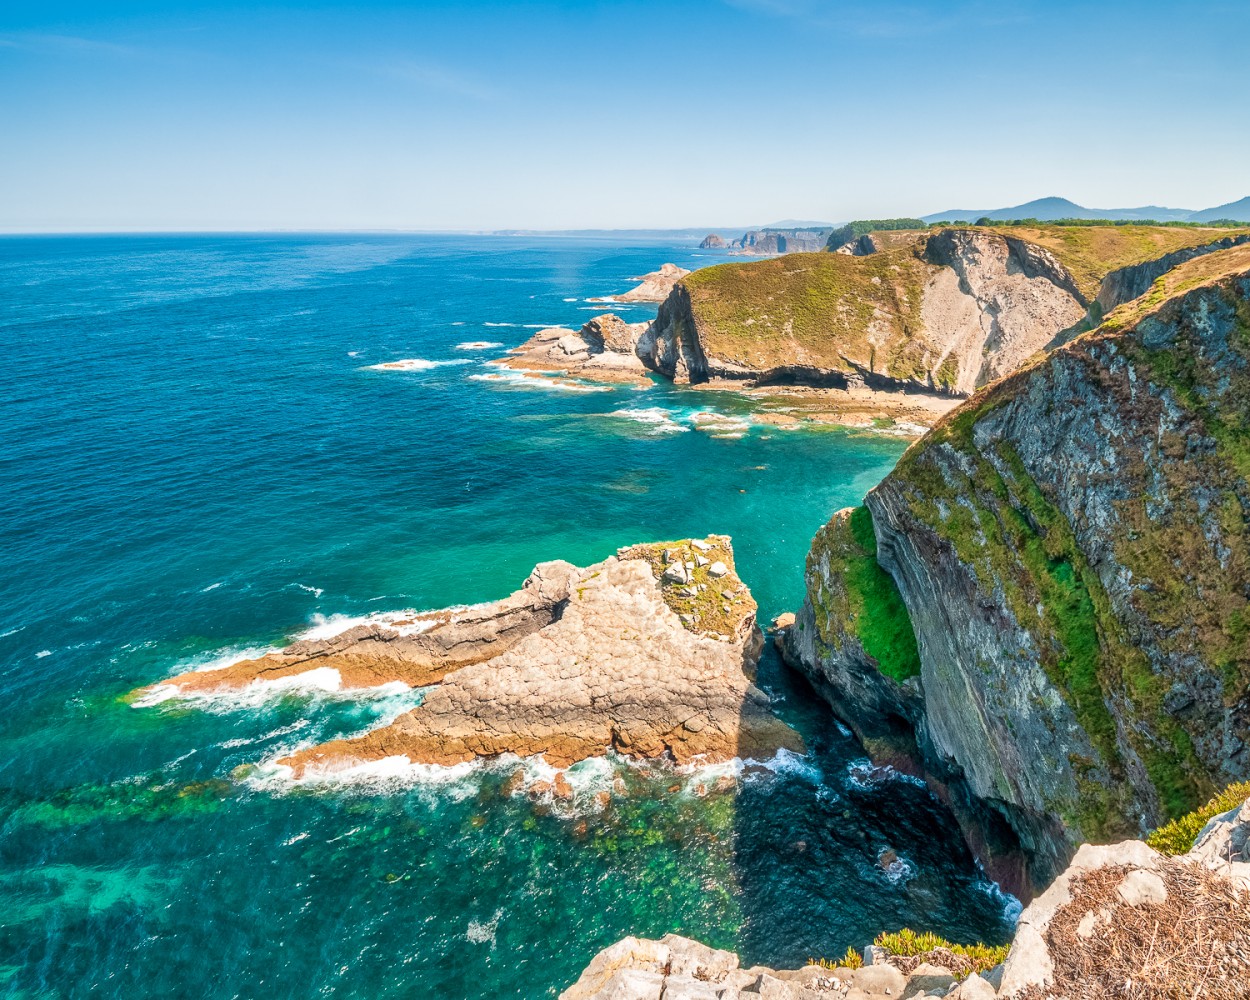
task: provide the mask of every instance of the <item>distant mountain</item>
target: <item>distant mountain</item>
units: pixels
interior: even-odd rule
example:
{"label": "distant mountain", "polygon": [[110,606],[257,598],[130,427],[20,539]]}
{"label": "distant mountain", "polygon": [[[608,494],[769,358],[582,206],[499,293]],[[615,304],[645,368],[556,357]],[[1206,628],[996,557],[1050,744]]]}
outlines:
{"label": "distant mountain", "polygon": [[1046,197],[1008,208],[975,210],[950,210],[922,217],[926,222],[947,221],[972,222],[984,216],[997,221],[1033,218],[1045,221],[1066,218],[1118,220],[1190,221],[1190,217],[1195,214],[1190,210],[1156,206],[1116,209],[1089,209],[1062,197]]}
{"label": "distant mountain", "polygon": [[1238,221],[1250,221],[1250,196],[1234,202],[1192,213],[1186,221],[1200,222],[1227,219]]}

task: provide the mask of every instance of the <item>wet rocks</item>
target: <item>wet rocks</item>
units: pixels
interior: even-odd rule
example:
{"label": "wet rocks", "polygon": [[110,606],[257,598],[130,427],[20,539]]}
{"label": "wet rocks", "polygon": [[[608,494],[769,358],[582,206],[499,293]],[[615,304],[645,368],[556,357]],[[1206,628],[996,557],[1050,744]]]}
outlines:
{"label": "wet rocks", "polygon": [[[756,605],[732,569],[732,546],[724,535],[700,540],[727,571],[714,590],[708,586],[710,568],[696,567],[690,542],[634,546],[584,570],[563,562],[541,563],[517,593],[495,604],[433,614],[434,625],[417,637],[406,637],[381,624],[327,642],[337,661],[309,654],[275,654],[276,669],[290,672],[331,662],[354,665],[343,679],[378,684],[413,676],[410,664],[391,653],[394,644],[409,638],[423,639],[425,651],[442,631],[457,665],[441,660],[441,677],[419,706],[388,725],[352,740],[338,740],[299,751],[279,762],[299,776],[310,770],[337,770],[389,758],[446,765],[508,753],[541,756],[558,768],[612,750],[634,757],[670,757],[680,763],[771,756],[778,748],[803,749],[798,735],[770,712],[768,697],[751,682],[763,639],[755,621]],[[268,676],[270,657],[218,671],[175,678],[170,685],[240,686]],[[664,579],[666,556],[685,573],[686,587]],[[558,774],[550,789],[556,798],[568,797],[568,781]],[[501,620],[516,626],[501,637]]]}
{"label": "wet rocks", "polygon": [[494,364],[513,369],[542,374],[560,374],[575,378],[607,382],[645,382],[646,369],[635,348],[648,323],[630,324],[614,314],[606,313],[592,318],[579,330],[557,327],[540,330],[523,344],[509,352],[507,357],[495,360]]}

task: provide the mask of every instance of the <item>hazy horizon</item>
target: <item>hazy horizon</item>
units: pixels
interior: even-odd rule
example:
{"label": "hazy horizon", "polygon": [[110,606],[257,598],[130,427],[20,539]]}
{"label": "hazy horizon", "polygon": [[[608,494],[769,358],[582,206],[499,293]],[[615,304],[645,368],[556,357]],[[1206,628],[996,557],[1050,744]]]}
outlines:
{"label": "hazy horizon", "polygon": [[1233,88],[1211,89],[1194,67],[1235,54],[1250,25],[1250,8],[1238,4],[1079,3],[838,3],[813,0],[707,0],[675,8],[647,0],[625,3],[483,3],[245,8],[203,3],[57,3],[8,5],[0,17],[0,232],[410,231],[698,229],[765,224],[783,218],[842,220],[1009,206],[1056,194],[1093,209],[1150,205],[1204,209],[1246,197],[1250,115]]}

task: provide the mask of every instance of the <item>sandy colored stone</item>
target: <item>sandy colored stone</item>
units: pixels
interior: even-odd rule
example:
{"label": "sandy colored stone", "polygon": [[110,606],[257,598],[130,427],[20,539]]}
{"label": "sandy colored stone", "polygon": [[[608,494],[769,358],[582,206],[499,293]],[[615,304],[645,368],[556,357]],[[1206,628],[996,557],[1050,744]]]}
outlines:
{"label": "sandy colored stone", "polygon": [[272,681],[323,668],[338,670],[343,688],[364,688],[396,681],[415,687],[438,683],[450,671],[490,659],[555,620],[567,592],[568,580],[576,570],[570,563],[553,562],[540,565],[517,593],[490,604],[411,615],[397,615],[392,619],[359,625],[327,639],[297,641],[279,652],[238,662],[221,669],[188,672],[135,692],[139,697],[160,688],[174,688],[179,694],[243,686],[259,681]]}
{"label": "sandy colored stone", "polygon": [[493,363],[499,366],[535,374],[556,375],[599,382],[642,384],[648,381],[645,366],[633,349],[648,323],[629,324],[615,314],[607,313],[592,318],[578,331],[557,326],[540,330],[524,343]]}
{"label": "sandy colored stone", "polygon": [[[762,643],[754,602],[732,568],[732,549],[726,536],[711,536],[704,542],[726,569],[713,591],[703,582],[710,567],[693,569],[694,591],[658,580],[665,550],[693,555],[689,542],[633,547],[584,570],[562,563],[540,564],[518,594],[475,610],[477,622],[491,620],[490,609],[543,606],[547,622],[504,644],[499,654],[447,672],[419,706],[387,726],[350,740],[337,740],[297,752],[281,761],[301,776],[308,767],[332,770],[390,757],[447,765],[506,753],[540,755],[559,768],[612,749],[635,758],[669,756],[680,763],[770,756],[780,747],[802,750],[801,738],[770,712],[768,697],[751,682]],[[385,648],[372,633],[359,640],[366,645],[337,650],[362,660]],[[388,673],[394,662],[389,656],[375,667],[378,681],[398,679]],[[246,681],[246,667],[228,671],[231,681]],[[252,670],[263,669],[263,661],[253,661]]]}
{"label": "sandy colored stone", "polygon": [[619,295],[593,299],[589,301],[600,302],[661,302],[667,297],[678,281],[690,274],[690,271],[671,263],[665,263],[656,271],[637,277],[641,284]]}

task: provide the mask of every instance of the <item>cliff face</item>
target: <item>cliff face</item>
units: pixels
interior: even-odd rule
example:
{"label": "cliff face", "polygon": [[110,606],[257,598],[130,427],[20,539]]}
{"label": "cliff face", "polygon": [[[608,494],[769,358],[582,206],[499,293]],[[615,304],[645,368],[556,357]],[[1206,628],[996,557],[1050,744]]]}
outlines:
{"label": "cliff face", "polygon": [[1250,243],[1250,234],[1237,234],[1204,244],[1179,249],[1152,260],[1118,269],[1109,274],[1102,280],[1096,300],[1097,315],[1104,315],[1112,310],[1145,294],[1159,277],[1189,260],[1222,250]]}
{"label": "cliff face", "polygon": [[765,229],[746,232],[741,238],[733,240],[726,244],[722,241],[721,245],[747,255],[774,255],[799,252],[816,252],[822,250],[829,235],[829,230],[787,229]]}
{"label": "cliff face", "polygon": [[792,254],[784,259],[707,268],[685,279],[662,308],[643,357],[655,370],[682,381],[739,380],[761,385],[795,383],[837,387],[862,384],[873,388],[963,396],[1017,369],[1035,354],[1089,328],[1113,308],[1145,293],[1156,279],[1184,262],[1250,241],[1250,233],[1152,226],[1086,226],[873,232],[831,254]]}
{"label": "cliff face", "polygon": [[701,382],[716,378],[750,380],[760,384],[794,382],[841,387],[855,383],[877,388],[967,394],[988,380],[1010,371],[1085,314],[1086,305],[1067,269],[1045,250],[989,232],[949,230],[927,238],[915,235],[884,250],[864,255],[826,254],[798,255],[765,262],[709,268],[687,277],[662,306],[642,356],[656,370],[682,381]]}
{"label": "cliff face", "polygon": [[836,638],[859,627],[831,595],[860,588],[843,551],[818,541],[809,564],[807,601],[785,650],[825,690],[841,690],[833,708],[857,729],[877,733],[883,711],[909,728],[927,769],[966,795],[987,819],[1004,821],[1029,858],[1034,883],[1049,882],[1082,839],[1103,841],[1138,832],[1192,806],[1213,789],[1250,774],[1250,544],[1247,539],[1250,463],[1250,246],[1194,260],[1167,275],[1146,298],[1115,313],[1100,330],[1076,340],[968,401],[908,452],[895,471],[865,499],[874,527],[877,561],[897,585],[914,629],[921,669],[915,698],[883,669],[867,684],[898,698],[896,712],[879,692],[861,703],[852,681],[866,669],[853,645]]}

